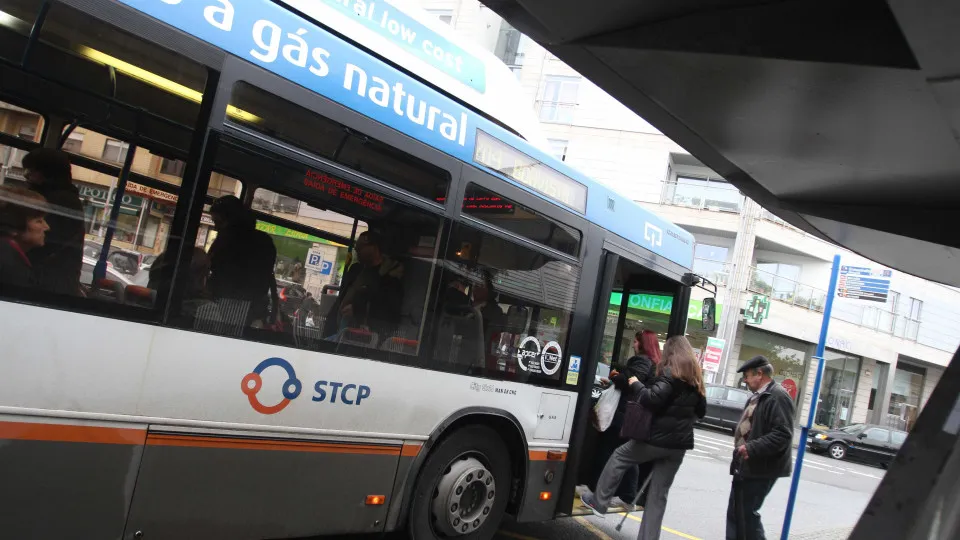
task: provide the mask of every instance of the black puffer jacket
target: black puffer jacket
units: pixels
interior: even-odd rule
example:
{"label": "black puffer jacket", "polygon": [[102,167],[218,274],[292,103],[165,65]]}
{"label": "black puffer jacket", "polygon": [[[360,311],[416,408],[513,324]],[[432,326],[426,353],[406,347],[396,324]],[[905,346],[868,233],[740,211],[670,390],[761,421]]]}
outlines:
{"label": "black puffer jacket", "polygon": [[655,375],[655,365],[649,357],[645,355],[636,355],[629,359],[625,368],[616,375],[610,378],[613,385],[621,391],[620,398],[617,409],[611,424],[618,430],[622,426],[627,402],[636,397],[628,382],[631,377],[637,377],[640,383],[647,384]]}
{"label": "black puffer jacket", "polygon": [[634,392],[639,392],[639,403],[654,413],[651,429],[651,434],[646,443],[657,447],[675,449],[694,449],[693,429],[696,419],[704,417],[706,410],[705,397],[694,387],[681,380],[664,375],[659,375],[645,388],[638,382],[632,385]]}

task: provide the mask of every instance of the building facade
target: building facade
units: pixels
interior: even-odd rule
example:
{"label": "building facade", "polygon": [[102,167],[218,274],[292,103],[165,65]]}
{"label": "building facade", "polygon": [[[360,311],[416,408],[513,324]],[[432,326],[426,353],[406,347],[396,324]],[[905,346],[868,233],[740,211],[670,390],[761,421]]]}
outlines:
{"label": "building facade", "polygon": [[[687,333],[696,349],[706,349],[708,338],[723,339],[722,360],[718,372],[707,372],[710,381],[737,385],[736,367],[759,353],[773,361],[777,379],[791,389],[798,401],[798,420],[806,420],[817,366],[815,356],[834,254],[841,254],[842,264],[885,270],[878,265],[796,229],[759,207],[663,134],[475,0],[409,0],[401,4],[408,9],[421,9],[453,27],[459,36],[493,52],[514,72],[523,89],[523,98],[536,113],[548,145],[546,151],[689,230],[697,239],[694,271],[718,284],[719,324],[715,333],[703,333],[693,307]],[[839,298],[835,301],[824,358],[825,366],[815,423],[832,428],[865,421],[909,430],[960,342],[960,291],[894,271],[886,301],[856,301]],[[693,296],[695,305],[708,294],[698,289]],[[744,316],[742,309],[753,315],[759,305],[764,317]]]}

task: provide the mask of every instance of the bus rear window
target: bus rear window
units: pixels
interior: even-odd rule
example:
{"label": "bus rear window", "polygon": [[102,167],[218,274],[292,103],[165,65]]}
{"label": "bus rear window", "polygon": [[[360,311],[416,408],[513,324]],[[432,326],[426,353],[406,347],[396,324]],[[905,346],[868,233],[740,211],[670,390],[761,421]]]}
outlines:
{"label": "bus rear window", "polygon": [[430,200],[435,200],[445,197],[451,180],[449,171],[393,147],[330,119],[243,82],[235,84],[230,104],[250,114],[231,116],[231,119],[247,127],[293,145]]}

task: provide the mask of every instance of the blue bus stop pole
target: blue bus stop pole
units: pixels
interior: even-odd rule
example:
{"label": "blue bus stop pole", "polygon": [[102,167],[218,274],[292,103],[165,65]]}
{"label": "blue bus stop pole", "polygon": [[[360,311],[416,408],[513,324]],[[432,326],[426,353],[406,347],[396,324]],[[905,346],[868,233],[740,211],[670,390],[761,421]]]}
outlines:
{"label": "blue bus stop pole", "polygon": [[824,354],[832,308],[840,267],[840,255],[836,254],[833,260],[833,266],[826,298],[820,335],[815,358],[818,364],[807,421],[801,428],[801,434],[798,446],[796,464],[794,468],[781,537],[781,540],[788,540],[800,479],[802,466],[805,453],[808,434],[813,425],[819,399],[819,395],[824,366]]}

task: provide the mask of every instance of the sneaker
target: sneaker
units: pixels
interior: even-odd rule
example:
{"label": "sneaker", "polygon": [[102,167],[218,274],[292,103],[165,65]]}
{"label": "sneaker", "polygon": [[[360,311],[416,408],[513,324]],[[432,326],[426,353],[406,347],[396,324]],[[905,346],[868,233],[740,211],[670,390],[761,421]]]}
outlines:
{"label": "sneaker", "polygon": [[594,494],[588,491],[583,493],[580,498],[584,506],[585,506],[591,510],[596,517],[605,518],[605,513],[600,511],[596,500]]}
{"label": "sneaker", "polygon": [[590,491],[587,485],[577,485],[575,488],[575,494],[578,498],[579,497],[586,493]]}
{"label": "sneaker", "polygon": [[638,507],[629,502],[627,502],[622,499],[618,497],[614,497],[611,501],[611,506],[623,508],[627,513],[636,512]]}

